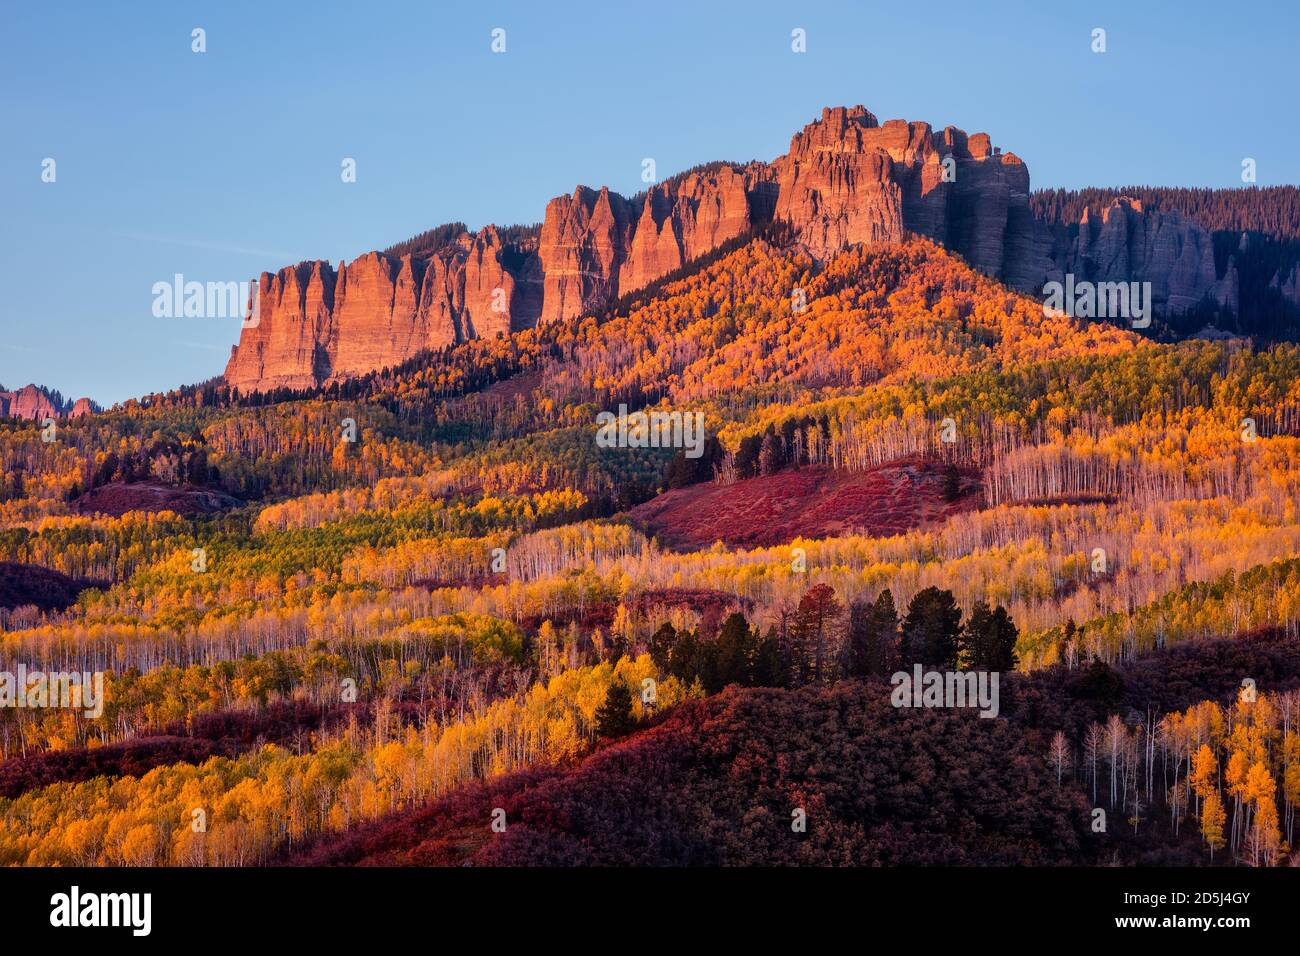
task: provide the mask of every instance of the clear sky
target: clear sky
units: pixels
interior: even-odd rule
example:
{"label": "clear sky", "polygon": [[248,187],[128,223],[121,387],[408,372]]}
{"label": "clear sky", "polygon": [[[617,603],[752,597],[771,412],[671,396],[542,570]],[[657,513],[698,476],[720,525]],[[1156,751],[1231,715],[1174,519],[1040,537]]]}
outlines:
{"label": "clear sky", "polygon": [[[814,2],[624,1],[286,3],[232,0],[111,3],[7,3],[0,34],[0,379],[8,389],[34,382],[107,403],[219,374],[238,335],[238,320],[154,318],[152,286],[178,273],[198,282],[242,280],[307,258],[350,259],[443,222],[537,222],[549,198],[582,183],[638,192],[642,158],[654,157],[660,177],[708,160],[772,159],[824,106],[864,104],[881,119],[904,118],[984,132],[1027,162],[1034,186],[1239,185],[1242,158],[1257,159],[1259,185],[1300,181],[1297,44],[1300,16],[1293,0],[1232,4],[1205,2]],[[506,53],[491,53],[491,30],[506,29]],[[195,27],[206,29],[207,53],[190,51]],[[790,51],[794,28],[806,30],[807,53]],[[1105,54],[1090,50],[1095,27],[1107,30]],[[341,182],[341,161],[357,162],[357,182]],[[40,180],[44,158],[57,161],[55,183]]]}

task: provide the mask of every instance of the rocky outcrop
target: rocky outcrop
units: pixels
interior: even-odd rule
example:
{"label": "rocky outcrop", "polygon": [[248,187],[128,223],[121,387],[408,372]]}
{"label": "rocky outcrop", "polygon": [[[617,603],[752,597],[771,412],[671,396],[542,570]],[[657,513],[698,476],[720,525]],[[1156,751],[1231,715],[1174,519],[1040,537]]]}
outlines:
{"label": "rocky outcrop", "polygon": [[0,391],[0,415],[17,418],[40,420],[49,417],[62,417],[62,397],[32,383],[15,391]]}
{"label": "rocky outcrop", "polygon": [[540,238],[540,249],[544,286],[541,320],[545,322],[569,318],[596,304],[610,300],[617,295],[619,270],[626,256],[632,218],[628,201],[604,188],[596,191],[580,186],[569,196],[556,197],[548,204]]}
{"label": "rocky outcrop", "polygon": [[864,107],[830,109],[793,138],[789,152],[774,163],[779,189],[775,215],[794,225],[801,239],[816,256],[828,256],[849,244],[903,241],[910,233],[929,237],[961,255],[979,270],[1020,284],[1033,279],[1035,271],[1025,261],[1033,242],[1028,169],[1015,155],[993,147],[987,134],[969,135],[951,126],[935,134],[928,123],[891,120],[882,125]]}
{"label": "rocky outcrop", "polygon": [[[504,242],[491,225],[475,234],[463,232],[452,242],[429,257],[406,255],[396,259],[374,251],[336,269],[324,261],[310,262],[260,276],[255,311],[250,301],[244,330],[224,373],[227,383],[245,390],[309,387],[399,364],[423,351],[479,337],[508,333],[535,324],[540,311],[542,282],[534,251]],[[511,269],[511,258],[523,259]]]}
{"label": "rocky outcrop", "polygon": [[549,202],[540,230],[506,242],[495,228],[461,232],[430,254],[395,258],[373,252],[335,269],[325,262],[306,263],[260,277],[257,322],[248,321],[224,373],[227,383],[245,390],[308,387],[400,363],[427,349],[571,318],[639,289],[775,218],[786,220],[813,256],[827,256],[854,243],[900,242],[910,234],[926,235],[948,245],[988,273],[1019,280],[1032,272],[1024,263],[1034,240],[1027,202],[1029,176],[1021,161],[992,147],[986,134],[970,136],[952,126],[936,134],[928,124],[891,121],[882,125],[861,107],[829,109],[793,137],[789,151],[771,163],[710,164],[653,185],[631,200],[607,189],[578,188]]}
{"label": "rocky outcrop", "polygon": [[1296,306],[1300,306],[1300,262],[1292,264],[1289,270],[1280,270],[1276,272],[1270,282],[1270,288],[1279,293],[1284,300]]}
{"label": "rocky outcrop", "polygon": [[762,196],[775,177],[764,163],[740,167],[717,164],[652,186],[643,194],[630,201],[604,188],[598,191],[579,186],[572,195],[558,197],[549,203],[539,242],[539,264],[544,278],[541,322],[570,318],[607,303],[623,294],[635,291],[770,220],[772,212]]}
{"label": "rocky outcrop", "polygon": [[1223,278],[1216,275],[1212,236],[1204,227],[1176,212],[1145,212],[1139,200],[1119,196],[1098,212],[1085,208],[1076,228],[1039,226],[1036,255],[1049,261],[1045,279],[1060,281],[1067,272],[1074,275],[1076,282],[1086,280],[1094,282],[1149,281],[1157,314],[1182,313],[1208,300],[1236,310],[1238,293],[1235,261],[1230,258]]}
{"label": "rocky outcrop", "polygon": [[0,416],[40,421],[47,418],[76,417],[100,411],[100,407],[88,398],[82,398],[73,403],[65,402],[60,393],[34,384],[30,384],[14,391],[7,391],[0,387]]}
{"label": "rocky outcrop", "polygon": [[335,275],[327,263],[316,262],[286,268],[273,275],[264,272],[258,281],[256,309],[251,309],[238,348],[239,366],[233,370],[240,381],[258,381],[263,389],[316,383],[320,375],[327,375],[330,367],[322,350],[332,328]]}
{"label": "rocky outcrop", "polygon": [[1147,216],[1134,201],[1120,201],[1074,228],[1039,224],[1029,209],[1029,170],[1016,156],[994,147],[987,135],[899,120],[880,123],[865,107],[830,108],[793,137],[788,152],[769,163],[710,164],[671,178],[630,199],[608,190],[582,187],[550,201],[540,229],[439,228],[437,247],[398,257],[372,252],[335,270],[326,262],[306,263],[260,277],[258,321],[245,329],[224,373],[226,382],[243,390],[312,386],[401,363],[424,350],[580,316],[638,289],[775,219],[784,221],[811,254],[822,259],[854,243],[896,243],[914,235],[929,237],[964,257],[975,267],[1023,291],[1041,293],[1044,282],[1071,270],[1093,280],[1150,279],[1158,307],[1185,310],[1208,294],[1229,295],[1230,288],[1216,285],[1209,233],[1175,215]]}
{"label": "rocky outcrop", "polygon": [[793,137],[788,153],[769,164],[716,165],[656,185],[634,203],[606,190],[580,188],[549,203],[540,239],[540,260],[545,280],[541,321],[568,318],[636,290],[773,218],[788,222],[813,256],[826,257],[852,244],[901,242],[910,234],[926,235],[964,255],[975,266],[994,275],[1028,278],[1031,271],[1021,261],[1032,248],[1033,234],[1028,204],[1029,173],[1017,157],[994,148],[985,134],[970,136],[951,126],[936,135],[928,124],[896,120],[880,125],[874,115],[860,107],[829,109]]}

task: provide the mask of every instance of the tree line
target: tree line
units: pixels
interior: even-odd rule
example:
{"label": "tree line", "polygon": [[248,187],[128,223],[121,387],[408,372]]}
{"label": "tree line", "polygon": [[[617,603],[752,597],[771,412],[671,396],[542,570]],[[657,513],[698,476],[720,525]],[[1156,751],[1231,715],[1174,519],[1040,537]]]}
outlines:
{"label": "tree line", "polygon": [[837,679],[882,676],[916,665],[943,670],[1014,670],[1017,665],[1016,643],[1019,632],[1005,608],[977,601],[965,617],[951,591],[929,586],[915,595],[900,618],[891,590],[882,590],[874,600],[858,599],[845,606],[828,584],[817,584],[806,590],[794,608],[784,610],[766,632],[750,624],[742,612],[732,612],[718,624],[706,615],[695,629],[679,629],[667,621],[650,638],[649,655],[662,672],[674,676],[688,686],[698,681],[705,692],[714,694],[728,685],[782,687],[828,684]]}

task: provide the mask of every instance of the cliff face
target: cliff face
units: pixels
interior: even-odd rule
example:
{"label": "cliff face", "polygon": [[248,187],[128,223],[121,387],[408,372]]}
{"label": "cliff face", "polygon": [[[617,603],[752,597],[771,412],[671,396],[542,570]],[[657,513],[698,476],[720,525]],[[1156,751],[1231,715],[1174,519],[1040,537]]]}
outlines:
{"label": "cliff face", "polygon": [[1137,199],[1117,198],[1095,215],[1085,209],[1076,230],[1039,226],[1038,248],[1050,261],[1046,278],[1060,280],[1066,272],[1074,274],[1076,280],[1099,282],[1120,281],[1151,281],[1155,308],[1158,313],[1182,313],[1208,299],[1236,310],[1238,297],[1236,265],[1230,258],[1224,277],[1217,278],[1212,239],[1207,229],[1175,212],[1145,212]]}
{"label": "cliff face", "polygon": [[423,350],[572,318],[638,289],[775,218],[789,223],[801,243],[819,259],[855,243],[897,243],[913,233],[929,237],[966,258],[973,266],[1026,292],[1040,292],[1045,280],[1069,270],[1092,280],[1149,278],[1158,305],[1184,310],[1216,287],[1209,233],[1176,217],[1147,217],[1131,204],[1107,210],[1100,223],[1084,222],[1076,235],[1038,223],[1029,211],[1029,171],[1016,156],[993,147],[987,135],[896,120],[882,124],[860,106],[829,109],[793,137],[788,152],[770,163],[712,164],[656,184],[633,199],[581,186],[549,202],[540,231],[511,231],[509,241],[494,227],[455,233],[450,241],[422,255],[395,258],[372,252],[336,270],[324,262],[307,263],[260,277],[260,322],[244,330],[225,370],[226,383],[244,390],[313,386],[401,363]]}
{"label": "cliff face", "polygon": [[1300,307],[1300,263],[1294,263],[1289,271],[1279,270],[1274,275],[1270,283],[1270,287],[1278,292],[1287,302]]}
{"label": "cliff face", "polygon": [[543,278],[541,322],[570,318],[642,287],[772,218],[762,195],[772,181],[771,168],[761,163],[739,168],[720,164],[716,168],[659,183],[632,201],[604,188],[598,191],[579,186],[571,196],[556,197],[548,205],[539,241],[539,264]]}
{"label": "cliff face", "polygon": [[88,398],[82,397],[77,400],[68,412],[68,418],[77,418],[96,413],[102,410],[97,404]]}
{"label": "cliff face", "polygon": [[975,267],[1023,287],[1042,280],[1049,263],[1035,261],[1034,223],[1028,205],[1029,175],[1019,158],[993,148],[986,134],[970,136],[952,126],[936,134],[928,124],[893,120],[882,125],[861,106],[829,109],[793,137],[788,153],[772,162],[739,167],[722,165],[655,185],[635,204],[607,190],[582,189],[550,201],[540,239],[540,262],[544,276],[542,322],[570,317],[634,290],[774,218],[788,222],[813,256],[827,257],[851,244],[900,242],[910,233],[928,236],[966,257]]}
{"label": "cliff face", "polygon": [[427,349],[533,326],[540,312],[542,279],[532,251],[513,271],[505,264],[515,249],[507,249],[493,226],[474,234],[463,232],[449,245],[426,258],[408,255],[395,259],[374,251],[336,269],[324,261],[305,263],[260,276],[256,320],[248,322],[226,368],[225,381],[246,390],[309,387],[395,365]]}
{"label": "cliff face", "polygon": [[99,406],[87,398],[78,399],[75,403],[66,403],[60,393],[32,384],[13,391],[7,391],[0,387],[0,417],[10,417],[40,421],[47,418],[78,417],[100,411]]}
{"label": "cliff face", "polygon": [[775,216],[793,223],[814,255],[827,256],[848,244],[901,241],[909,233],[926,236],[957,252],[978,269],[1018,286],[1041,280],[1041,264],[1032,262],[1033,222],[1028,203],[1029,174],[1021,159],[992,146],[987,134],[969,135],[951,126],[935,133],[929,124],[891,120],[881,126],[866,109],[830,109],[793,138],[789,153],[776,161],[779,189]]}
{"label": "cliff face", "polygon": [[57,394],[51,395],[46,389],[30,384],[15,391],[0,391],[0,414],[10,417],[41,420],[47,417],[60,417],[62,413],[62,400]]}

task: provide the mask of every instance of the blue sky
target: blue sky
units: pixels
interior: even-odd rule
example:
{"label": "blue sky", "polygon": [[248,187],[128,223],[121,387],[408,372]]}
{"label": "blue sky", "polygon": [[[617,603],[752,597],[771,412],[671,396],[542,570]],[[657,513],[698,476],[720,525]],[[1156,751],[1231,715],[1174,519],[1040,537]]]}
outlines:
{"label": "blue sky", "polygon": [[[540,221],[547,199],[583,183],[637,192],[643,157],[654,157],[660,177],[703,161],[771,159],[826,105],[864,104],[883,120],[900,117],[984,132],[1027,162],[1034,187],[1140,184],[1239,186],[1242,157],[1256,158],[1260,186],[1300,180],[1295,53],[1300,17],[1294,4],[982,2],[706,2],[348,3],[212,2],[50,3],[8,6],[0,36],[0,280],[0,382],[11,389],[32,381],[106,403],[211,377],[221,371],[238,333],[238,320],[154,318],[152,285],[180,273],[195,281],[238,281],[306,258],[349,259],[446,221],[514,223]],[[807,30],[807,54],[791,53],[790,32]],[[1107,29],[1107,53],[1089,50],[1094,27]],[[506,54],[491,53],[491,30],[506,29]],[[340,181],[345,156],[357,161],[357,183]],[[206,29],[207,53],[191,52],[193,28]],[[57,162],[57,182],[40,181],[45,157]]]}

